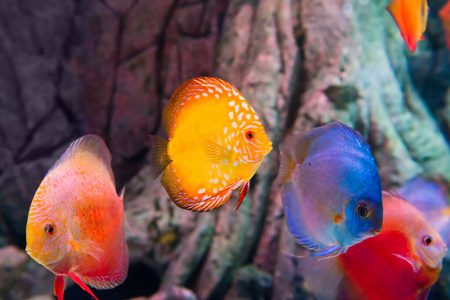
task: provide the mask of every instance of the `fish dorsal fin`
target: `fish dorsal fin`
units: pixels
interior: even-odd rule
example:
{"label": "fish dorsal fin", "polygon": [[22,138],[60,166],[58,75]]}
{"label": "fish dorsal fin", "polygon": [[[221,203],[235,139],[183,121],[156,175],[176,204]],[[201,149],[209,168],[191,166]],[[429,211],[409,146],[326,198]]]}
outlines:
{"label": "fish dorsal fin", "polygon": [[88,165],[95,165],[99,167],[98,169],[106,173],[111,180],[113,187],[115,184],[114,176],[111,167],[111,154],[104,142],[99,136],[93,135],[86,135],[72,142],[67,149],[51,168],[49,173],[55,170],[61,166],[74,159],[78,159],[85,162]]}
{"label": "fish dorsal fin", "polygon": [[[226,92],[230,92],[234,95],[243,96],[232,85],[222,79],[211,77],[197,77],[186,81],[179,86],[175,91],[163,112],[163,125],[169,137],[172,137],[173,130],[177,124],[178,116],[182,110],[183,106],[187,105],[187,103],[195,102],[200,100],[203,101],[205,100],[204,94],[209,95],[209,90],[213,90],[214,93],[221,94]],[[207,98],[217,101],[213,94]]]}
{"label": "fish dorsal fin", "polygon": [[296,164],[301,164],[309,157],[323,151],[333,149],[340,151],[346,150],[354,152],[359,151],[370,155],[370,147],[359,132],[340,122],[335,122],[316,128],[306,133],[294,135],[289,138],[280,145],[281,158],[281,162],[278,180],[282,183],[288,181]]}

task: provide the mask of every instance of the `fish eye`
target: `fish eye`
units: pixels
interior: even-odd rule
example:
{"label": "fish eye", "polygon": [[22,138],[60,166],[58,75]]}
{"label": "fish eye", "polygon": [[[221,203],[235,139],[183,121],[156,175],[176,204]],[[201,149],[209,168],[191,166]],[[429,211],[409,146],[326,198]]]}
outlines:
{"label": "fish eye", "polygon": [[370,208],[365,204],[359,204],[356,209],[358,216],[364,219],[367,219],[370,215]]}
{"label": "fish eye", "polygon": [[250,140],[254,138],[255,137],[255,133],[252,131],[247,131],[246,134],[246,138]]}
{"label": "fish eye", "polygon": [[56,226],[52,223],[47,223],[44,228],[44,232],[49,236],[50,236],[56,233]]}
{"label": "fish eye", "polygon": [[432,244],[433,242],[433,237],[430,235],[425,235],[422,240],[422,241],[425,246],[428,246]]}

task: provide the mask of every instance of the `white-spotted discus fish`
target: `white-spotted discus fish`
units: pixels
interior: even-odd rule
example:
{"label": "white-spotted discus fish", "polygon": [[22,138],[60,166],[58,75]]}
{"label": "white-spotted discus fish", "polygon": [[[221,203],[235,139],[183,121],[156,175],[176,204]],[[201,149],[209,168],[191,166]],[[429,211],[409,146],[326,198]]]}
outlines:
{"label": "white-spotted discus fish", "polygon": [[161,182],[174,203],[182,208],[199,212],[212,210],[227,202],[233,190],[239,187],[240,197],[238,208],[248,191],[249,182],[259,167],[263,159],[272,149],[271,144],[258,117],[253,109],[236,88],[227,82],[218,78],[198,77],[186,81],[177,88],[163,112],[163,125],[169,137],[169,142],[157,136],[150,136],[152,144],[150,159],[156,177],[163,172]]}
{"label": "white-spotted discus fish", "polygon": [[278,180],[282,184],[282,196],[285,208],[285,213],[290,231],[297,239],[298,243],[309,250],[313,251],[313,256],[337,255],[345,251],[351,246],[380,232],[383,218],[383,213],[380,176],[369,147],[360,134],[344,124],[336,122],[314,129],[306,134],[294,135],[280,145],[281,163]]}
{"label": "white-spotted discus fish", "polygon": [[118,196],[115,189],[114,176],[111,169],[111,154],[100,137],[93,135],[86,135],[72,143],[57,162],[53,166],[43,180],[35,194],[30,207],[26,229],[26,251],[34,260],[56,274],[54,289],[55,294],[59,300],[63,300],[65,276],[68,276],[93,297],[97,299],[87,285],[100,289],[110,289],[122,283],[127,276],[128,268],[128,251],[124,235],[124,214],[122,196]]}

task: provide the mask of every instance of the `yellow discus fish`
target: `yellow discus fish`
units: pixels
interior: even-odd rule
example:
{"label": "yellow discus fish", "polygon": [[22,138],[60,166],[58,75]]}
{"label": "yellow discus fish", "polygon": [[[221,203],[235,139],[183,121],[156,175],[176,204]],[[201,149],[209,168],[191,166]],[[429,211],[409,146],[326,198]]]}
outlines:
{"label": "yellow discus fish", "polygon": [[189,80],[180,85],[174,93],[163,113],[163,125],[169,137],[169,142],[157,136],[150,136],[152,147],[150,159],[156,177],[163,172],[161,182],[175,204],[182,208],[199,212],[208,211],[218,207],[227,202],[233,190],[240,188],[240,198],[237,210],[248,191],[249,182],[259,167],[263,159],[272,149],[272,143],[267,136],[261,123],[254,110],[237,89],[227,82],[218,78],[198,77]]}
{"label": "yellow discus fish", "polygon": [[111,154],[100,137],[93,135],[87,135],[75,141],[71,145],[49,171],[41,183],[33,199],[30,207],[26,229],[26,251],[34,260],[56,274],[54,286],[54,292],[59,300],[63,299],[64,283],[66,276],[72,279],[93,297],[97,299],[87,285],[100,289],[110,289],[122,283],[127,276],[128,268],[128,252],[124,234],[124,213],[122,201],[122,195],[118,196],[115,189],[114,178],[111,168]]}

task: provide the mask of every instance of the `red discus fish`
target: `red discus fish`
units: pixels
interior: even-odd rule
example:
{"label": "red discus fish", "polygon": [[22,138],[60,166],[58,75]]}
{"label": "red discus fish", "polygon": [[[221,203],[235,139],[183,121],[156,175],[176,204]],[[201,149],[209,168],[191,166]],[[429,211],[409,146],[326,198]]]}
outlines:
{"label": "red discus fish", "polygon": [[425,31],[427,23],[428,9],[427,0],[393,0],[387,5],[386,9],[389,11],[400,30],[400,32],[410,51],[414,52],[416,49],[418,41],[424,39],[423,34]]}
{"label": "red discus fish", "polygon": [[319,261],[308,258],[304,275],[307,284],[319,299],[367,299],[372,300],[425,299],[431,286],[437,281],[442,265],[442,261],[447,249],[440,236],[422,214],[413,206],[405,200],[384,192],[383,197],[383,209],[384,213],[381,233],[375,237],[369,238],[349,248],[347,252],[342,254],[335,258]]}
{"label": "red discus fish", "polygon": [[450,1],[449,1],[439,10],[438,15],[440,18],[445,32],[446,42],[447,48],[450,49]]}
{"label": "red discus fish", "polygon": [[27,252],[33,259],[51,271],[56,274],[54,291],[59,300],[63,299],[65,275],[72,278],[78,285],[97,299],[87,285],[100,289],[110,289],[122,283],[127,276],[128,266],[128,252],[123,229],[124,213],[122,199],[123,194],[118,196],[115,189],[114,177],[111,168],[111,156],[109,151],[101,138],[94,135],[87,135],[73,142],[61,157],[49,171],[41,183],[31,203],[26,230]]}
{"label": "red discus fish", "polygon": [[227,202],[233,190],[239,187],[240,195],[239,206],[247,193],[249,186],[249,182],[261,164],[262,160],[272,149],[272,144],[266,134],[258,117],[253,109],[236,88],[227,82],[217,78],[199,77],[185,82],[177,88],[163,112],[163,125],[169,137],[169,142],[157,136],[150,136],[152,143],[152,151],[150,155],[150,160],[156,177],[163,172],[161,182],[171,198],[179,207],[194,211],[208,211],[218,207]]}

